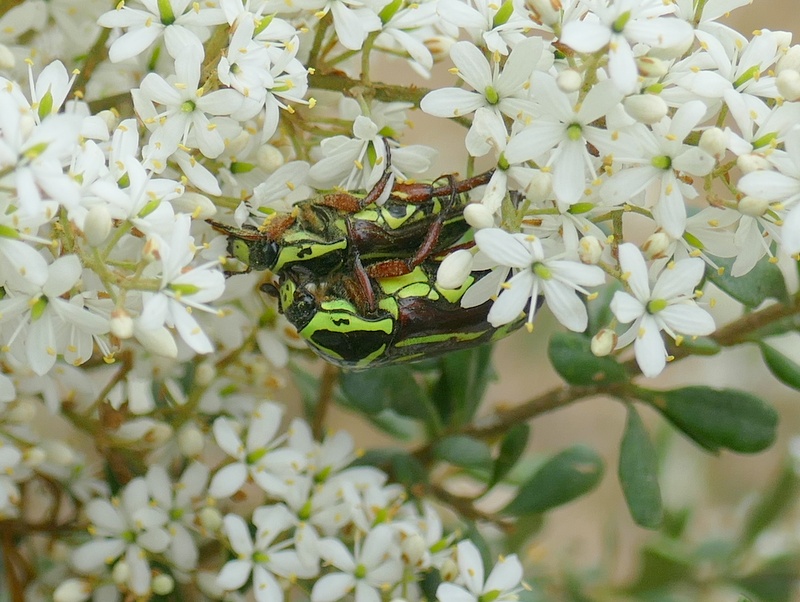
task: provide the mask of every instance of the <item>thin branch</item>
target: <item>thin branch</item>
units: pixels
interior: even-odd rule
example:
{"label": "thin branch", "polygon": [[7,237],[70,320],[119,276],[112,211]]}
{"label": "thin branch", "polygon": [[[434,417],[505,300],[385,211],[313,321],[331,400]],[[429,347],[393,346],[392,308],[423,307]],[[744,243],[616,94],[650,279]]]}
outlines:
{"label": "thin branch", "polygon": [[323,371],[320,381],[320,386],[317,403],[313,415],[312,432],[316,440],[321,441],[324,435],[325,423],[328,411],[333,401],[333,393],[335,385],[338,380],[340,369],[336,366],[326,362]]}
{"label": "thin branch", "polygon": [[428,489],[436,498],[455,509],[462,516],[469,519],[488,522],[494,525],[503,531],[509,533],[513,531],[515,527],[514,521],[502,518],[496,515],[482,511],[475,507],[473,498],[455,495],[439,485],[431,484]]}
{"label": "thin branch", "polygon": [[[490,439],[505,432],[516,423],[525,422],[538,415],[570,404],[584,398],[603,394],[618,396],[624,393],[628,386],[616,384],[579,387],[566,385],[555,388],[519,405],[496,413],[466,427],[462,433],[473,437]],[[790,304],[775,304],[758,311],[749,313],[719,329],[708,337],[723,347],[734,346],[748,341],[753,333],[773,322],[780,319],[800,314],[800,295]],[[672,348],[673,363],[692,355],[694,350],[689,346],[681,346]],[[632,380],[642,373],[634,357],[622,363]]]}

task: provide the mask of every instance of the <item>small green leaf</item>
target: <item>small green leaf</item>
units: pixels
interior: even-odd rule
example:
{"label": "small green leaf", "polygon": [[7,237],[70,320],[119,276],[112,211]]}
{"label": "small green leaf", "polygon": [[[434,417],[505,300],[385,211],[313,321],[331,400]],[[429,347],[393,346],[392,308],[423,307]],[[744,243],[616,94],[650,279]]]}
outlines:
{"label": "small green leaf", "polygon": [[588,492],[596,486],[603,474],[603,461],[594,450],[583,445],[576,445],[561,452],[550,459],[526,482],[520,487],[515,498],[501,511],[505,514],[518,515],[536,512],[540,513],[568,502]]}
{"label": "small green leaf", "polygon": [[769,369],[776,378],[786,385],[795,389],[800,389],[800,365],[773,347],[765,343],[760,343],[759,345],[764,360]]}
{"label": "small green leaf", "polygon": [[795,469],[793,463],[790,458],[784,464],[777,478],[762,495],[758,502],[749,509],[741,536],[738,542],[740,548],[744,549],[755,540],[758,536],[778,519],[794,507],[800,487],[800,478]]}
{"label": "small green leaf", "polygon": [[691,350],[693,355],[697,355],[710,356],[715,355],[721,351],[722,347],[714,340],[708,337],[687,337],[682,340],[681,345],[683,347]]}
{"label": "small green leaf", "polygon": [[627,381],[627,375],[625,369],[611,357],[597,357],[592,354],[590,347],[591,339],[576,333],[559,333],[552,336],[549,343],[548,354],[551,362],[560,375],[570,384],[584,386],[613,383],[621,383]]}
{"label": "small green leaf", "polygon": [[498,457],[495,461],[492,476],[489,485],[490,488],[499,482],[511,470],[523,453],[527,444],[530,432],[530,426],[526,423],[518,423],[511,427],[505,435],[501,443]]}
{"label": "small green leaf", "polygon": [[390,409],[400,415],[422,420],[429,420],[432,409],[429,396],[418,384],[410,368],[406,366],[391,366],[359,372],[342,372],[340,379],[340,385],[348,406],[368,414],[376,414],[384,410]]}
{"label": "small green leaf", "polygon": [[492,465],[492,457],[489,447],[482,441],[461,435],[444,438],[437,442],[433,449],[434,456],[438,459],[460,467],[489,471]]}
{"label": "small green leaf", "polygon": [[733,298],[748,307],[756,307],[769,298],[773,298],[783,302],[789,302],[789,296],[783,276],[779,268],[765,257],[749,272],[743,276],[735,277],[731,275],[731,269],[734,262],[734,258],[714,258],[714,262],[725,270],[721,276],[715,268],[706,266],[706,278]]}
{"label": "small green leaf", "polygon": [[483,399],[486,389],[495,376],[491,363],[491,345],[485,345],[471,349],[461,350],[448,354],[440,359],[438,363],[441,369],[441,376],[432,389],[432,398],[436,400],[436,406],[443,423],[456,427],[468,423],[473,417]]}
{"label": "small green leaf", "polygon": [[621,444],[618,471],[620,482],[632,517],[637,524],[645,528],[654,529],[660,526],[662,519],[662,508],[660,488],[657,478],[658,463],[655,449],[637,411],[633,406],[629,406],[626,426]]}
{"label": "small green leaf", "polygon": [[743,453],[751,453],[764,450],[772,444],[776,436],[777,415],[774,409],[761,399],[749,393],[732,389],[715,389],[699,386],[660,392],[640,393],[641,398],[650,403],[680,430],[704,448],[715,452],[724,448]]}
{"label": "small green leaf", "polygon": [[423,465],[414,457],[406,453],[398,453],[391,458],[391,472],[395,480],[404,485],[407,489],[411,490],[414,486],[428,481],[427,474]]}

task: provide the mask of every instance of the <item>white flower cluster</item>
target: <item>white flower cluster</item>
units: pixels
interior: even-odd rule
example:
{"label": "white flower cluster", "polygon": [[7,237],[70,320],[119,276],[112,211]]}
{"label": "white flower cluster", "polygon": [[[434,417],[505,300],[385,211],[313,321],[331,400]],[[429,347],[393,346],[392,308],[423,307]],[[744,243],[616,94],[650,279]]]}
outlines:
{"label": "white flower cluster", "polygon": [[[359,602],[416,595],[420,573],[435,566],[445,579],[441,600],[513,600],[522,571],[511,555],[485,580],[475,547],[465,542],[454,549],[432,508],[414,505],[377,468],[353,467],[353,443],[341,434],[316,443],[301,420],[280,433],[281,407],[256,401],[284,389],[291,348],[304,346],[273,300],[259,296],[259,274],[224,275],[227,240],[204,221],[225,209],[239,225],[261,224],[265,215],[292,212],[292,205],[322,189],[371,189],[390,161],[394,182],[420,177],[430,168],[435,149],[401,143],[413,108],[467,125],[463,148],[495,166],[482,198],[464,211],[477,245],[449,255],[439,277],[457,288],[471,270],[493,271],[463,297],[472,306],[498,296],[488,318],[496,327],[534,314],[540,295],[567,329],[586,330],[589,289],[614,278],[623,284],[610,305],[617,322],[595,340],[598,355],[632,343],[644,375],[655,376],[666,366],[662,331],[674,339],[712,333],[714,320],[695,300],[705,265],[733,256],[733,275],[745,275],[762,259],[793,262],[800,249],[800,53],[786,33],[761,30],[750,40],[715,21],[749,0],[424,0],[208,0],[129,0],[111,8],[102,0],[36,0],[0,4],[0,531],[12,533],[20,553],[6,560],[15,575],[31,576],[24,593],[30,600],[110,600],[167,595],[179,586],[212,598],[282,599],[283,592],[302,582],[314,602],[333,601],[352,591]],[[452,61],[460,84],[427,91],[378,80],[377,55],[406,61],[416,74],[428,78],[436,61]]]}
{"label": "white flower cluster", "polygon": [[[494,270],[465,296],[462,305],[473,307],[499,294],[488,318],[494,326],[511,323],[527,308],[529,330],[540,294],[561,324],[580,333],[587,328],[587,313],[580,295],[593,298],[586,288],[603,284],[609,275],[620,280],[629,292],[619,293],[611,307],[618,322],[635,324],[618,340],[609,329],[594,348],[602,354],[635,342],[637,360],[645,375],[654,376],[664,369],[666,353],[660,330],[675,338],[710,334],[716,328],[710,314],[696,305],[694,289],[703,277],[703,262],[718,269],[715,257],[734,258],[732,276],[745,275],[766,255],[789,270],[800,250],[799,151],[800,47],[792,46],[790,33],[761,30],[750,40],[714,20],[747,1],[563,0],[557,3],[535,0],[528,3],[544,36],[508,39],[508,49],[493,47],[486,33],[483,43],[457,42],[450,51],[455,73],[466,86],[434,90],[422,99],[421,109],[434,116],[452,118],[475,112],[464,142],[471,157],[493,156],[495,171],[480,204],[469,207],[465,217],[476,230],[476,254],[458,250],[445,261],[438,275],[441,285],[459,287],[470,270]],[[493,20],[494,34],[508,34],[511,21]],[[722,179],[730,192],[718,193],[712,182]],[[651,294],[648,276],[653,279],[667,266]],[[641,250],[625,240],[647,238]],[[641,309],[629,308],[628,298],[635,298]]]}

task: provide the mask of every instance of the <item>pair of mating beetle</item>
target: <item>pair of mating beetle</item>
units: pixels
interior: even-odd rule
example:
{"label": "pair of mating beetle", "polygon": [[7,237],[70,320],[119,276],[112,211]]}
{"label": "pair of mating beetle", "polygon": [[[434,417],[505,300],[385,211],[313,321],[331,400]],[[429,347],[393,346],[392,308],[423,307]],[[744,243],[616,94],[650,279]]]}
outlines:
{"label": "pair of mating beetle", "polygon": [[462,308],[459,301],[469,287],[486,274],[473,275],[459,290],[444,290],[434,284],[441,257],[469,231],[463,213],[469,191],[488,182],[492,171],[461,181],[450,175],[430,183],[396,183],[392,177],[387,143],[387,166],[379,182],[366,194],[334,192],[297,203],[291,213],[273,213],[261,227],[235,228],[209,220],[213,227],[229,236],[228,252],[253,270],[270,270],[278,280],[261,288],[277,296],[280,310],[316,353],[336,365],[356,369],[422,359],[501,338],[522,325],[522,319],[496,329],[486,321],[491,301],[472,308]]}

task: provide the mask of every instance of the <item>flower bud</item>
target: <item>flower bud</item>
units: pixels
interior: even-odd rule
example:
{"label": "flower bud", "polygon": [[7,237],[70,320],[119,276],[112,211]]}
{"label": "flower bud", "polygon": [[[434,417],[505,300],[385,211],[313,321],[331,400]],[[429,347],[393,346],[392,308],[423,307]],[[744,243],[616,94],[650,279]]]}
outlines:
{"label": "flower bud", "polygon": [[151,588],[153,593],[157,595],[164,596],[173,592],[175,584],[174,579],[169,575],[162,573],[157,575],[152,579]]}
{"label": "flower bud", "polygon": [[648,260],[663,258],[671,246],[672,240],[666,233],[659,231],[651,235],[642,246],[642,250]]}
{"label": "flower bud", "polygon": [[112,218],[106,206],[102,205],[95,205],[87,212],[84,224],[84,233],[90,246],[96,247],[103,243],[111,232],[112,226]]}
{"label": "flower bud", "polygon": [[549,172],[537,171],[532,177],[525,190],[526,199],[534,203],[540,203],[549,199],[552,193],[552,176]]}
{"label": "flower bud", "polygon": [[127,563],[123,560],[118,560],[115,564],[112,570],[111,576],[113,581],[118,584],[125,584],[129,579],[131,574],[130,569]]}
{"label": "flower bud", "polygon": [[451,48],[455,42],[455,40],[449,36],[433,35],[424,40],[425,45],[431,53],[434,59],[434,63],[439,62],[449,57]]}
{"label": "flower bud", "polygon": [[221,513],[216,507],[206,506],[199,511],[198,516],[199,523],[207,532],[214,533],[218,532],[221,527],[223,522]]}
{"label": "flower bud", "polygon": [[452,558],[446,558],[442,563],[440,570],[440,574],[443,581],[447,581],[452,582],[457,578],[459,573],[458,566]]}
{"label": "flower bud", "polygon": [[737,208],[739,212],[745,215],[753,217],[760,217],[764,215],[769,208],[770,203],[766,199],[746,196],[739,201]]}
{"label": "flower bud", "polygon": [[476,230],[492,227],[494,226],[494,214],[484,205],[480,203],[469,203],[464,210],[464,217],[466,222]]}
{"label": "flower bud", "polygon": [[770,165],[766,158],[757,154],[750,153],[741,155],[737,159],[737,167],[745,174],[757,171],[769,170]]}
{"label": "flower bud", "polygon": [[561,91],[568,94],[579,90],[583,82],[581,75],[576,71],[572,69],[566,69],[557,75],[557,85]]}
{"label": "flower bud", "polygon": [[17,400],[14,404],[7,409],[4,414],[4,422],[16,424],[28,424],[32,422],[36,415],[37,411],[37,405],[29,399],[22,398]]}
{"label": "flower bud", "polygon": [[787,31],[778,30],[770,32],[777,43],[778,51],[783,52],[787,51],[790,47],[792,39],[792,33]]}
{"label": "flower bud", "polygon": [[616,333],[612,329],[604,328],[599,331],[591,340],[590,346],[592,354],[598,357],[603,357],[609,355],[616,347],[618,338]]}
{"label": "flower bud", "polygon": [[12,70],[14,67],[16,62],[13,54],[7,46],[0,44],[0,70]]}
{"label": "flower bud", "polygon": [[213,216],[217,213],[217,208],[205,195],[190,191],[171,201],[172,205],[177,211],[190,214],[195,219],[207,219]]}
{"label": "flower bud", "polygon": [[149,352],[169,358],[176,358],[178,352],[177,345],[172,335],[166,327],[160,327],[152,330],[147,330],[140,328],[134,328],[134,333],[136,338]]}
{"label": "flower bud", "polygon": [[36,446],[26,449],[23,455],[23,461],[26,466],[33,468],[41,465],[47,458],[47,453],[40,447]]}
{"label": "flower bud", "polygon": [[216,377],[217,373],[214,363],[211,361],[203,361],[198,366],[194,376],[194,382],[202,386],[209,386]]}
{"label": "flower bud", "polygon": [[285,158],[279,149],[270,144],[264,144],[257,149],[256,158],[259,167],[266,171],[268,173],[272,173],[285,163]]}
{"label": "flower bud", "polygon": [[776,73],[779,74],[785,70],[800,71],[800,46],[794,45],[789,48],[777,62],[776,67]]}
{"label": "flower bud", "polygon": [[552,26],[560,23],[562,6],[560,0],[526,0],[526,7],[534,13],[539,19],[542,24]]}
{"label": "flower bud", "polygon": [[653,56],[643,56],[636,59],[636,64],[641,75],[650,78],[659,78],[665,76],[669,68],[669,63]]}
{"label": "flower bud", "polygon": [[151,427],[144,437],[144,441],[154,447],[160,446],[168,441],[173,436],[174,432],[170,425],[160,422],[156,422]]}
{"label": "flower bud", "polygon": [[52,440],[43,441],[42,445],[48,461],[57,465],[66,467],[75,464],[77,460],[75,453],[71,447],[61,441],[50,439]]}
{"label": "flower bud", "polygon": [[441,263],[438,269],[437,274],[436,285],[444,289],[457,289],[462,286],[468,277],[471,271],[473,255],[469,250],[463,249],[459,249],[449,254]]}
{"label": "flower bud", "polygon": [[776,79],[776,84],[779,92],[783,98],[789,101],[794,101],[800,98],[800,72],[788,69],[779,73]]}
{"label": "flower bud", "polygon": [[427,548],[425,541],[421,535],[417,533],[413,533],[402,541],[401,548],[402,558],[408,566],[413,567],[419,566],[425,555]]}
{"label": "flower bud", "polygon": [[701,135],[699,142],[699,147],[717,159],[721,158],[725,153],[727,146],[727,136],[725,132],[719,128],[712,127],[705,130]]}
{"label": "flower bud", "polygon": [[595,265],[599,262],[603,251],[603,247],[600,241],[595,236],[587,235],[582,237],[579,243],[578,253],[581,261],[586,264]]}
{"label": "flower bud", "polygon": [[664,100],[659,96],[652,94],[642,94],[626,97],[623,103],[626,113],[638,122],[649,125],[659,122],[668,113],[668,108]]}
{"label": "flower bud", "polygon": [[57,587],[53,593],[53,602],[84,602],[88,600],[92,593],[92,589],[89,583],[83,579],[71,578],[63,582]]}
{"label": "flower bud", "polygon": [[178,446],[184,456],[189,457],[197,457],[203,450],[205,445],[205,441],[202,433],[196,425],[189,423],[182,428],[178,433]]}
{"label": "flower bud", "polygon": [[128,339],[133,336],[134,328],[134,324],[131,317],[123,307],[112,310],[110,324],[110,330],[113,335],[120,339]]}
{"label": "flower bud", "polygon": [[101,118],[107,127],[109,132],[113,132],[119,124],[119,118],[113,111],[109,110],[103,110],[99,112],[98,111],[97,116]]}

